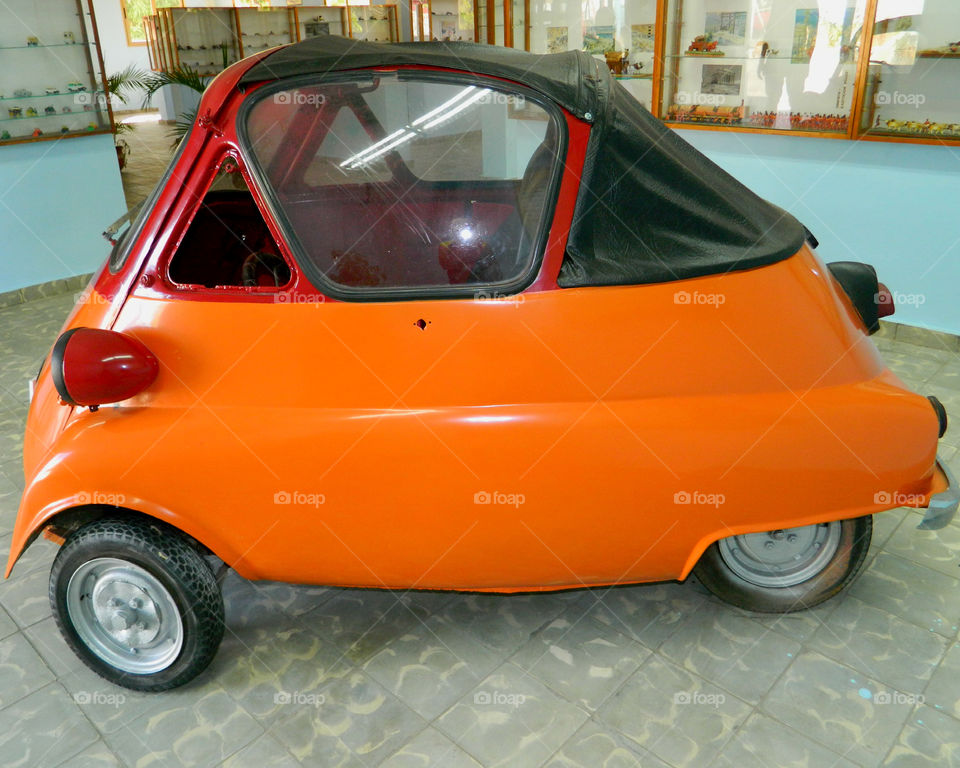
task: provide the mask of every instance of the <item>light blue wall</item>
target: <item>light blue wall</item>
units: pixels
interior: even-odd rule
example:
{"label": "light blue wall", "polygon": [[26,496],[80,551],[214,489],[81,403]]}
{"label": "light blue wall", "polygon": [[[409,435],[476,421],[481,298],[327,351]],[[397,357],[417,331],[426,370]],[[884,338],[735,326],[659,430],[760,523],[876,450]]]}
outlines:
{"label": "light blue wall", "polygon": [[860,142],[713,131],[679,130],[681,136],[753,190],[797,216],[820,240],[819,254],[825,261],[856,260],[872,263],[898,300],[896,321],[960,335],[960,148],[861,141]]}
{"label": "light blue wall", "polygon": [[93,271],[101,265],[110,250],[100,233],[126,210],[113,138],[108,134],[0,147],[0,293],[39,283]]}

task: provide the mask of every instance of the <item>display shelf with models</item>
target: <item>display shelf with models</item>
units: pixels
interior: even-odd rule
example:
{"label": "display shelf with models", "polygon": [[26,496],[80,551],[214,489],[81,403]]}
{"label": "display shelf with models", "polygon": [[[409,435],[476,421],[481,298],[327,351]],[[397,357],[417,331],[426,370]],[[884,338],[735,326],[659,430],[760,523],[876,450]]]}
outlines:
{"label": "display shelf with models", "polygon": [[7,11],[21,23],[0,26],[0,145],[113,132],[113,117],[104,87],[105,78],[94,11],[91,3],[83,0],[59,0],[41,5],[25,0],[8,0]]}

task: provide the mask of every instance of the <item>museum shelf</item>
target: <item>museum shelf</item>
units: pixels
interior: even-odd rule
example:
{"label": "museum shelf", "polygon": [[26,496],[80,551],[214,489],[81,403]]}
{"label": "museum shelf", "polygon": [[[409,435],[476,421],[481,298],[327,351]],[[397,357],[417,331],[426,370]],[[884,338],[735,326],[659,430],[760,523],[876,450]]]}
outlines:
{"label": "museum shelf", "polygon": [[864,39],[871,52],[864,67],[863,90],[858,128],[860,137],[868,140],[905,141],[913,143],[954,144],[960,141],[960,101],[957,97],[957,84],[960,80],[960,17],[955,0],[926,0],[922,3],[912,2],[899,5],[878,4],[877,16]]}
{"label": "museum shelf", "polygon": [[675,127],[850,138],[857,101],[857,77],[863,53],[860,44],[868,4],[875,9],[875,0],[850,0],[811,10],[799,0],[773,0],[762,10],[753,2],[737,0],[721,5],[711,0],[661,0],[658,5],[655,66],[656,93],[654,113]]}
{"label": "museum shelf", "polygon": [[[114,124],[109,100],[104,97],[104,70],[93,6],[91,0],[55,0],[41,4],[26,0],[7,0],[7,11],[22,23],[0,26],[0,100],[4,103],[0,111],[0,146],[38,141],[55,140],[112,132]],[[61,124],[55,129],[50,128],[53,118]],[[30,109],[37,114],[27,114]]]}

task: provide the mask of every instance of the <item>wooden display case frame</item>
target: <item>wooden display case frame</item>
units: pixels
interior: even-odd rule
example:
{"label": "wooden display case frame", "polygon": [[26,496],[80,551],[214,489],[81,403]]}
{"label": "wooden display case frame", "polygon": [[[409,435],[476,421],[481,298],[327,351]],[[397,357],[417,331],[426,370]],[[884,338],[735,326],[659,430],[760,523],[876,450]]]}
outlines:
{"label": "wooden display case frame", "polygon": [[[487,22],[486,39],[481,40],[479,25],[475,21],[474,30],[474,41],[487,43],[492,45],[496,45],[496,25],[489,23],[491,19],[495,19],[497,5],[502,3],[503,13],[504,40],[503,47],[515,48],[513,17],[513,3],[508,0],[474,0],[474,16],[476,20],[479,16],[479,7],[482,3],[485,9]],[[524,41],[523,50],[530,51],[530,0],[524,0]]]}
{"label": "wooden display case frame", "polygon": [[[870,86],[870,64],[879,0],[866,0],[863,25],[856,55],[852,86],[853,90],[847,127],[845,132],[785,130],[738,125],[725,126],[708,124],[694,124],[669,120],[662,117],[667,78],[678,79],[679,59],[667,61],[665,53],[668,35],[673,34],[673,50],[681,50],[679,22],[682,18],[683,0],[657,0],[657,7],[653,80],[652,113],[670,127],[680,129],[766,134],[771,135],[934,145],[954,147],[960,144],[960,137],[934,137],[911,135],[894,135],[887,133],[873,133],[861,127],[865,103]],[[668,30],[668,9],[672,5],[676,9],[677,29]],[[958,76],[960,76],[960,61],[958,61]]]}

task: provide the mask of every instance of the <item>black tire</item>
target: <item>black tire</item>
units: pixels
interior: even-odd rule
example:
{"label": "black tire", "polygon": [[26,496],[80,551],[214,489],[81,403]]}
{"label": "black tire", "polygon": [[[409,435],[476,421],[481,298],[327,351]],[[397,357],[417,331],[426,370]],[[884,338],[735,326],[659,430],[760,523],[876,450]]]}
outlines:
{"label": "black tire", "polygon": [[762,576],[752,579],[749,574],[745,576],[732,566],[729,551],[741,537],[733,537],[713,543],[704,553],[692,572],[707,589],[722,600],[749,611],[769,613],[787,613],[810,609],[842,591],[855,579],[863,567],[870,545],[872,533],[872,515],[820,525],[769,533],[781,534],[839,525],[839,535],[835,551],[816,573],[801,581],[787,586],[764,585]]}
{"label": "black tire", "polygon": [[[83,663],[108,681],[133,690],[153,692],[176,688],[193,679],[209,665],[217,651],[224,631],[224,612],[222,596],[216,578],[199,552],[176,530],[161,523],[137,519],[100,519],[80,528],[67,539],[55,559],[50,576],[49,595],[54,617],[65,639]],[[160,650],[147,643],[117,641],[112,632],[152,632],[154,626],[173,633]],[[160,668],[142,672],[111,663],[109,656],[127,653],[132,665],[145,658]],[[136,597],[130,601],[142,610],[130,609],[120,595],[146,595],[147,601]],[[111,619],[109,628],[100,618],[110,611],[125,612],[123,617]],[[98,568],[117,575],[110,578],[98,577]],[[103,640],[100,653],[96,649],[97,639]],[[134,578],[125,580],[126,567]],[[86,587],[93,580],[96,589]],[[112,603],[106,604],[112,589]],[[95,591],[102,602],[92,598]],[[78,583],[70,586],[75,575]]]}

